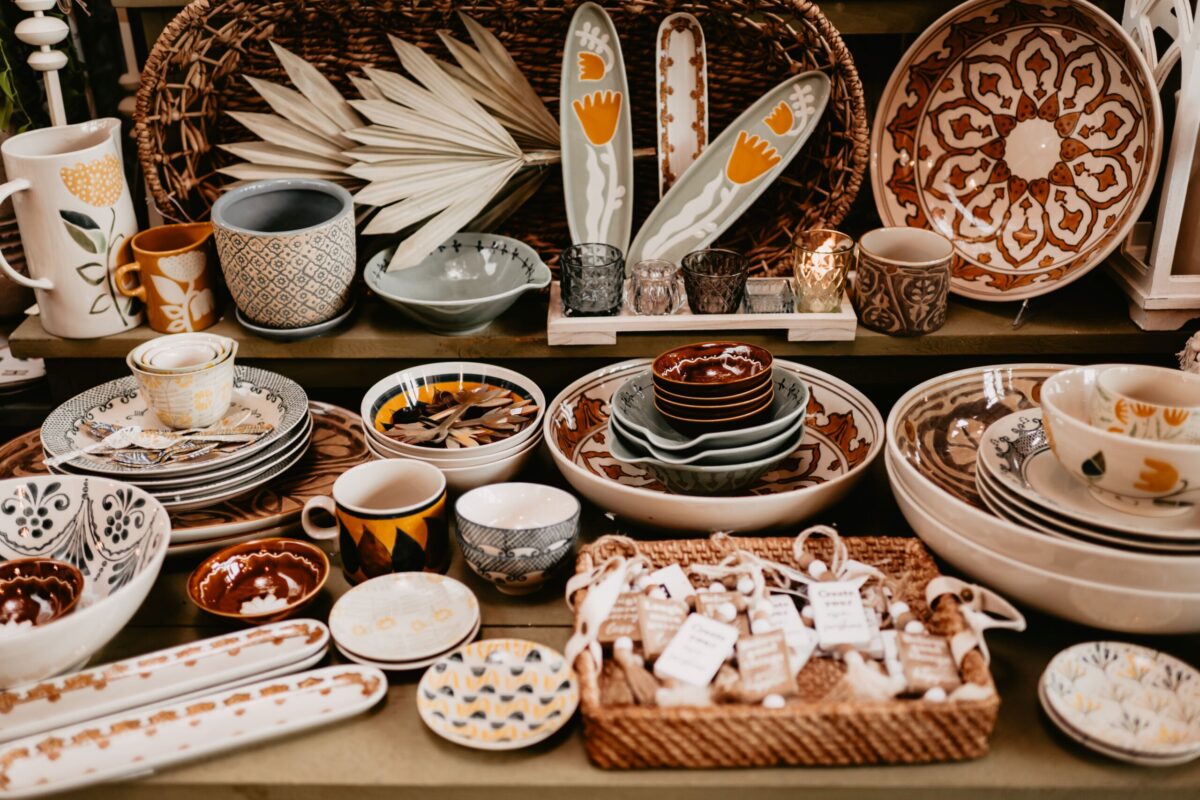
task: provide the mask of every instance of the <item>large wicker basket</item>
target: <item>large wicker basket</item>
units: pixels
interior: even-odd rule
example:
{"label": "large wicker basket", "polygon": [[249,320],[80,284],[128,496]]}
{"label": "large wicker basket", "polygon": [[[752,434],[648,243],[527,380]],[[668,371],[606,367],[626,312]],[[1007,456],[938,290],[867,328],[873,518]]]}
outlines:
{"label": "large wicker basket", "polygon": [[[548,99],[558,97],[562,46],[567,24],[578,2],[445,2],[441,0],[195,0],[168,25],[153,48],[144,69],[136,109],[138,152],[153,198],[166,217],[179,220],[205,217],[224,180],[215,169],[236,160],[215,145],[254,139],[224,111],[266,108],[242,76],[250,74],[286,84],[287,80],[267,42],[275,40],[318,66],[348,97],[356,96],[347,76],[366,65],[400,68],[386,36],[392,32],[445,58],[435,31],[449,28],[464,37],[455,10],[464,10],[497,33],[541,95]],[[758,96],[790,73],[820,68],[832,79],[832,93],[825,120],[787,171],[728,234],[723,243],[749,254],[757,267],[780,271],[794,231],[840,223],[859,190],[867,161],[869,137],[862,88],[855,66],[840,36],[814,4],[800,0],[717,0],[713,2],[629,0],[604,3],[621,35],[630,80],[636,147],[652,147],[655,140],[653,41],[658,24],[669,13],[687,10],[701,19],[707,40],[710,81],[710,129],[714,136]],[[555,172],[537,195],[500,230],[525,240],[552,261],[568,239],[560,181]],[[657,200],[654,159],[639,159],[635,180],[635,224],[639,224]]]}
{"label": "large wicker basket", "polygon": [[[984,700],[934,702],[899,699],[876,703],[830,701],[822,698],[839,682],[843,667],[833,659],[814,659],[799,673],[801,703],[775,709],[746,705],[676,708],[602,705],[600,680],[591,658],[584,654],[577,659],[586,751],[593,762],[604,768],[686,767],[691,768],[810,765],[910,764],[971,759],[985,755],[1000,703],[994,691]],[[934,633],[953,634],[966,626],[956,599],[944,598],[932,612],[923,596],[926,584],[938,575],[937,567],[919,540],[907,538],[858,537],[845,539],[850,557],[873,565],[901,581],[910,607]],[[658,568],[669,564],[716,563],[728,554],[725,545],[709,540],[639,541],[638,550]],[[794,567],[791,538],[738,538],[732,542],[738,547]],[[971,651],[963,662],[963,679],[994,688],[986,663],[978,651]],[[619,544],[583,547],[576,564],[579,572],[622,550]],[[811,547],[828,546],[828,541],[810,541]]]}

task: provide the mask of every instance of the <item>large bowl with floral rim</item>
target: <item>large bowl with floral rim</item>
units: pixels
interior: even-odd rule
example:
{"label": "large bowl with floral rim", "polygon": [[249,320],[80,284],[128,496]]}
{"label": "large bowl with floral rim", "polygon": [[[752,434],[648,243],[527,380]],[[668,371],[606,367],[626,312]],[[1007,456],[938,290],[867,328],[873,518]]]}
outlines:
{"label": "large bowl with floral rim", "polygon": [[[1000,518],[988,511],[978,492],[975,476],[977,452],[987,426],[1011,413],[1040,406],[1044,382],[1067,367],[1059,364],[1014,364],[971,368],[943,375],[916,386],[897,401],[890,412],[887,423],[889,463],[913,501],[910,523],[920,536],[922,527],[949,527],[968,543],[997,555],[989,569],[981,568],[979,559],[958,567],[987,583],[1009,568],[1007,561],[1028,565],[1040,571],[1099,584],[1141,590],[1192,592],[1200,596],[1195,577],[1200,573],[1200,557],[1130,552],[1076,540],[1061,539]],[[1039,607],[1042,597],[1013,597]],[[936,542],[929,546],[940,553]]]}
{"label": "large bowl with floral rim", "polygon": [[155,498],[140,489],[118,481],[95,477],[50,476],[14,478],[0,481],[0,559],[51,558],[71,564],[84,575],[84,587],[73,613],[40,625],[0,625],[0,688],[46,678],[85,662],[127,623],[146,597],[161,568],[169,543],[170,523],[166,510]]}
{"label": "large bowl with floral rim", "polygon": [[572,383],[549,404],[544,423],[545,440],[555,463],[571,485],[599,507],[633,523],[657,529],[688,532],[695,535],[716,531],[758,531],[790,528],[835,503],[848,492],[884,448],[883,420],[876,408],[860,391],[828,374],[790,361],[775,361],[776,368],[785,368],[799,375],[810,390],[804,435],[798,448],[739,494],[716,497],[675,495],[639,466],[620,463],[609,451],[609,405],[614,393],[627,379],[645,371],[650,360],[637,359],[606,366]]}

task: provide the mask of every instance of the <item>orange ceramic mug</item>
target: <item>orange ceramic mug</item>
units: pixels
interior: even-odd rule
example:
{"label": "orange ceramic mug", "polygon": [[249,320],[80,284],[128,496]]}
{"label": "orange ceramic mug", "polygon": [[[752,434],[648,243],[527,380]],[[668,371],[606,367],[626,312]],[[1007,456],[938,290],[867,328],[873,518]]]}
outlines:
{"label": "orange ceramic mug", "polygon": [[[183,333],[203,330],[219,320],[219,312],[216,302],[216,290],[219,285],[214,257],[211,251],[212,224],[207,222],[158,226],[138,233],[130,240],[135,261],[119,266],[115,272],[115,285],[123,295],[140,299],[144,302],[150,327],[156,331],[166,333]],[[135,272],[139,274],[137,283],[131,286],[126,277]]]}

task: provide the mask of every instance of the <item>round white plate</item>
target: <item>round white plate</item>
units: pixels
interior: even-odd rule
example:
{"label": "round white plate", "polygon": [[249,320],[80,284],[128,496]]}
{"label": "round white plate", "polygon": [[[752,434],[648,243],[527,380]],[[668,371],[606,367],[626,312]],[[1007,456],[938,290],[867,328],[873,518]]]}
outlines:
{"label": "round white plate", "polygon": [[1055,517],[1033,506],[999,485],[986,469],[977,469],[977,485],[981,497],[990,510],[997,515],[1056,537],[1099,544],[1131,552],[1159,554],[1195,555],[1200,553],[1200,544],[1126,537],[1116,533],[1082,527],[1064,518]]}
{"label": "round white plate", "polygon": [[485,750],[513,750],[533,745],[551,736],[567,723],[579,704],[579,689],[577,677],[561,653],[543,645],[519,639],[494,639],[469,644],[440,659],[425,672],[417,688],[417,705],[421,718],[430,729],[447,740],[468,747]]}
{"label": "round white plate", "polygon": [[1196,713],[1200,697],[1200,671],[1170,655],[1141,646],[1122,642],[1100,641],[1079,644],[1059,652],[1051,661],[1039,681],[1040,694],[1052,720],[1069,735],[1087,745],[1103,747],[1110,756],[1114,751],[1155,759],[1190,759],[1200,757],[1200,714]]}
{"label": "round white plate", "polygon": [[1059,463],[1048,443],[1042,423],[1042,409],[1028,409],[1000,418],[986,429],[979,450],[979,462],[1004,487],[1038,507],[1092,527],[1099,527],[1110,533],[1131,535],[1163,540],[1200,542],[1200,506],[1194,506],[1185,514],[1166,517],[1153,517],[1124,513],[1096,499],[1088,487]]}
{"label": "round white plate", "polygon": [[199,496],[192,496],[176,501],[168,497],[158,496],[159,500],[168,511],[173,512],[192,510],[207,507],[240,496],[266,484],[289,469],[301,460],[307,452],[309,442],[305,441],[286,459],[275,464],[267,471],[255,478],[216,493]]}
{"label": "round white plate", "polygon": [[8,344],[0,347],[0,387],[13,388],[22,387],[45,376],[45,367],[42,359],[18,359],[12,356]]}
{"label": "round white plate", "polygon": [[291,342],[314,338],[332,330],[344,322],[353,312],[355,308],[355,303],[352,297],[345,310],[330,320],[299,328],[287,329],[275,329],[256,325],[245,318],[240,309],[235,308],[235,315],[238,323],[251,332],[265,339],[283,342]]}
{"label": "round white plate", "polygon": [[[367,666],[371,666],[388,671],[401,672],[427,668],[447,655],[447,651],[433,656],[418,660],[402,662],[386,662],[370,660],[351,651],[339,644],[335,643],[338,651],[349,660]],[[478,635],[481,628],[481,619],[479,619],[469,634],[461,641],[449,649],[453,650],[470,642]]]}
{"label": "round white plate", "polygon": [[356,586],[341,597],[330,612],[329,627],[337,644],[365,658],[385,662],[413,661],[445,652],[464,639],[480,617],[479,603],[473,593],[462,582],[434,573],[407,572],[379,576]]}
{"label": "round white plate", "polygon": [[[177,462],[156,468],[131,467],[84,455],[74,459],[69,463],[78,470],[116,477],[194,474],[240,461],[282,439],[308,416],[307,394],[296,382],[275,373],[251,367],[237,366],[233,402],[224,419],[230,424],[241,421],[247,423],[268,423],[274,426],[272,431],[247,447],[228,453],[215,453],[194,460]],[[142,399],[135,379],[131,376],[100,385],[69,400],[50,413],[40,431],[43,447],[51,456],[61,456],[96,442],[82,427],[83,420],[88,419],[119,425],[136,425],[146,428],[164,428]]]}
{"label": "round white plate", "polygon": [[174,530],[171,536],[171,543],[168,547],[168,556],[181,555],[212,552],[228,546],[264,538],[291,536],[302,532],[301,526],[297,523],[274,526],[231,536],[202,539],[189,539],[177,540]]}

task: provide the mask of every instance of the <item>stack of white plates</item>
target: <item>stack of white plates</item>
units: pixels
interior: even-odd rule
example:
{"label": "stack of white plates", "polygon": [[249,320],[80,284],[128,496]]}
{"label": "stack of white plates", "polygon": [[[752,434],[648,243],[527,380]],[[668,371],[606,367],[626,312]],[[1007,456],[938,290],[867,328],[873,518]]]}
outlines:
{"label": "stack of white plates", "polygon": [[1043,381],[1063,369],[1056,364],[1015,364],[962,370],[922,383],[903,396],[892,409],[887,424],[887,467],[893,493],[907,521],[928,546],[953,566],[1019,603],[1086,625],[1141,634],[1200,633],[1200,552],[1189,547],[1200,540],[1200,521],[1193,508],[1172,517],[1116,519],[1114,509],[1083,508],[1079,494],[1068,495],[1052,472],[1057,460],[1041,451],[1034,435]]}
{"label": "stack of white plates", "polygon": [[[278,477],[303,457],[310,442],[313,424],[305,391],[292,380],[265,370],[237,366],[233,401],[224,419],[217,426],[258,423],[271,425],[271,432],[251,443],[235,449],[219,449],[198,458],[150,466],[132,466],[112,461],[100,454],[83,454],[52,469],[63,474],[100,475],[125,481],[146,490],[173,512],[201,508],[228,500],[258,488]],[[70,454],[97,442],[83,423],[87,420],[119,426],[139,426],[145,429],[163,428],[141,396],[133,377],[108,382],[67,401],[48,416],[41,429],[42,446],[47,458]]]}
{"label": "stack of white plates", "polygon": [[1200,508],[1189,504],[1171,510],[1182,512],[1164,516],[1149,516],[1124,512],[1099,499],[1060,463],[1052,451],[1043,423],[1041,409],[1035,408],[1005,416],[988,427],[977,455],[976,482],[982,501],[998,516],[1053,536],[1136,552],[1200,555]]}
{"label": "stack of white plates", "polygon": [[338,600],[329,614],[329,628],[337,648],[347,659],[365,665],[393,671],[413,670],[428,667],[445,655],[474,639],[481,627],[480,606],[472,591],[457,580],[433,573],[406,572],[380,576],[364,582],[349,591]]}
{"label": "stack of white plates", "polygon": [[17,359],[12,356],[11,351],[4,338],[0,336],[0,385],[0,396],[20,393],[25,390],[45,376],[44,362],[40,359]]}
{"label": "stack of white plates", "polygon": [[1173,766],[1200,758],[1200,722],[1196,702],[1200,671],[1172,656],[1141,646],[1118,642],[1099,641],[1079,644],[1058,653],[1050,663],[1039,681],[1039,698],[1048,718],[1069,737],[1091,749],[1115,759],[1145,766]]}

